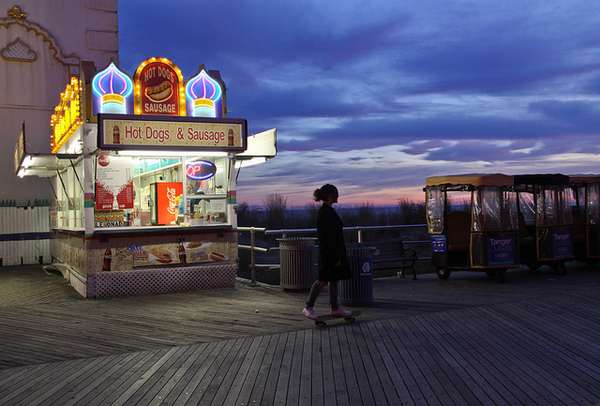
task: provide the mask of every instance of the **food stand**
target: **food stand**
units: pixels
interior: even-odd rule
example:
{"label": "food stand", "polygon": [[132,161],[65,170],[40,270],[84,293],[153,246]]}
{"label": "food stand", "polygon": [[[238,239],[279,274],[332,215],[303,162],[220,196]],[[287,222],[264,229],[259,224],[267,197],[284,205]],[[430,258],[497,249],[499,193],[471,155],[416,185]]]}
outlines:
{"label": "food stand", "polygon": [[166,58],[151,58],[138,65],[133,80],[112,63],[86,83],[85,77],[72,77],[51,120],[51,154],[28,154],[19,142],[15,154],[16,170],[19,176],[43,176],[50,180],[55,197],[51,212],[53,264],[84,298],[161,293],[195,289],[233,286],[237,270],[236,197],[236,178],[241,167],[266,161],[276,155],[274,129],[248,138],[246,119],[226,118],[226,89],[218,71],[207,71],[202,65],[199,73],[185,82],[179,68]]}

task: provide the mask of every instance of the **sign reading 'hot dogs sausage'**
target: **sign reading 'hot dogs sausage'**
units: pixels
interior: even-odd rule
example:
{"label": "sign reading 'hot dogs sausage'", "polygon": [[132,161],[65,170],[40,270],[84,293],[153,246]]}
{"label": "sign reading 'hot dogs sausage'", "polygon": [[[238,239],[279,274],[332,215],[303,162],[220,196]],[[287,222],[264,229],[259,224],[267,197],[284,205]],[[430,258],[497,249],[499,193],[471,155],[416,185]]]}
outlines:
{"label": "sign reading 'hot dogs sausage'", "polygon": [[191,117],[157,117],[109,114],[98,114],[98,147],[102,149],[116,150],[131,149],[143,150],[160,149],[211,150],[237,152],[241,152],[246,149],[247,141],[247,124],[245,119],[222,119]]}
{"label": "sign reading 'hot dogs sausage'", "polygon": [[136,114],[162,115],[175,116],[181,116],[186,115],[184,85],[183,76],[180,69],[176,65],[166,58],[150,58],[140,64],[137,69],[134,78],[134,108]]}

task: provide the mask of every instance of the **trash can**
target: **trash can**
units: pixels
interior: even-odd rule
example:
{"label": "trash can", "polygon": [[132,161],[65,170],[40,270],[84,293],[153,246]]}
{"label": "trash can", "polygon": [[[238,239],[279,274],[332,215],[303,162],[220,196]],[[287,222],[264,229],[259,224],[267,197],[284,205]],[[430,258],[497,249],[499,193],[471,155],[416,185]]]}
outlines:
{"label": "trash can", "polygon": [[351,279],[339,281],[339,295],[341,303],[345,305],[358,305],[367,306],[373,304],[373,268],[372,264],[373,248],[359,243],[347,245],[347,254],[352,276]]}
{"label": "trash can", "polygon": [[278,239],[279,243],[280,257],[280,284],[283,289],[288,290],[308,290],[316,278],[316,274],[315,261],[317,257],[315,254],[315,244],[316,238],[284,238]]}

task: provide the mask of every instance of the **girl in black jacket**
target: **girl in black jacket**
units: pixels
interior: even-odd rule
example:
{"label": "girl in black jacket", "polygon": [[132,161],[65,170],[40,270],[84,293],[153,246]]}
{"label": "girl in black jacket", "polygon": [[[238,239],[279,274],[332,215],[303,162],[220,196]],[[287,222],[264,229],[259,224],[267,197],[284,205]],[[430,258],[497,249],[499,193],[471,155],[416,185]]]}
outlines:
{"label": "girl in black jacket", "polygon": [[313,319],[317,317],[314,307],[315,302],[322,288],[329,284],[329,291],[331,310],[332,315],[348,317],[353,313],[341,308],[338,304],[337,294],[338,290],[338,280],[350,279],[350,271],[346,253],[343,231],[343,225],[332,205],[338,201],[339,194],[337,188],[329,183],[314,191],[314,200],[323,202],[319,210],[317,220],[317,228],[319,247],[319,278],[312,286],[303,313],[307,318]]}

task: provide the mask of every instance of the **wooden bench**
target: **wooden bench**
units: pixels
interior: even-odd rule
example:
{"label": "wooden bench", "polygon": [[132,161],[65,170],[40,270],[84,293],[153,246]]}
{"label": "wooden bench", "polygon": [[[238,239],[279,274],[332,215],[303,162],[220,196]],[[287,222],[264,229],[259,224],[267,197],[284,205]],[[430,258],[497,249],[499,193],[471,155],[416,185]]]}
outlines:
{"label": "wooden bench", "polygon": [[396,273],[404,278],[405,278],[407,271],[412,271],[413,276],[413,280],[417,280],[415,264],[418,259],[416,250],[411,248],[407,248],[402,240],[395,239],[384,242],[379,242],[375,244],[379,254],[373,257],[373,266],[375,270],[382,270],[389,269],[400,270]]}

